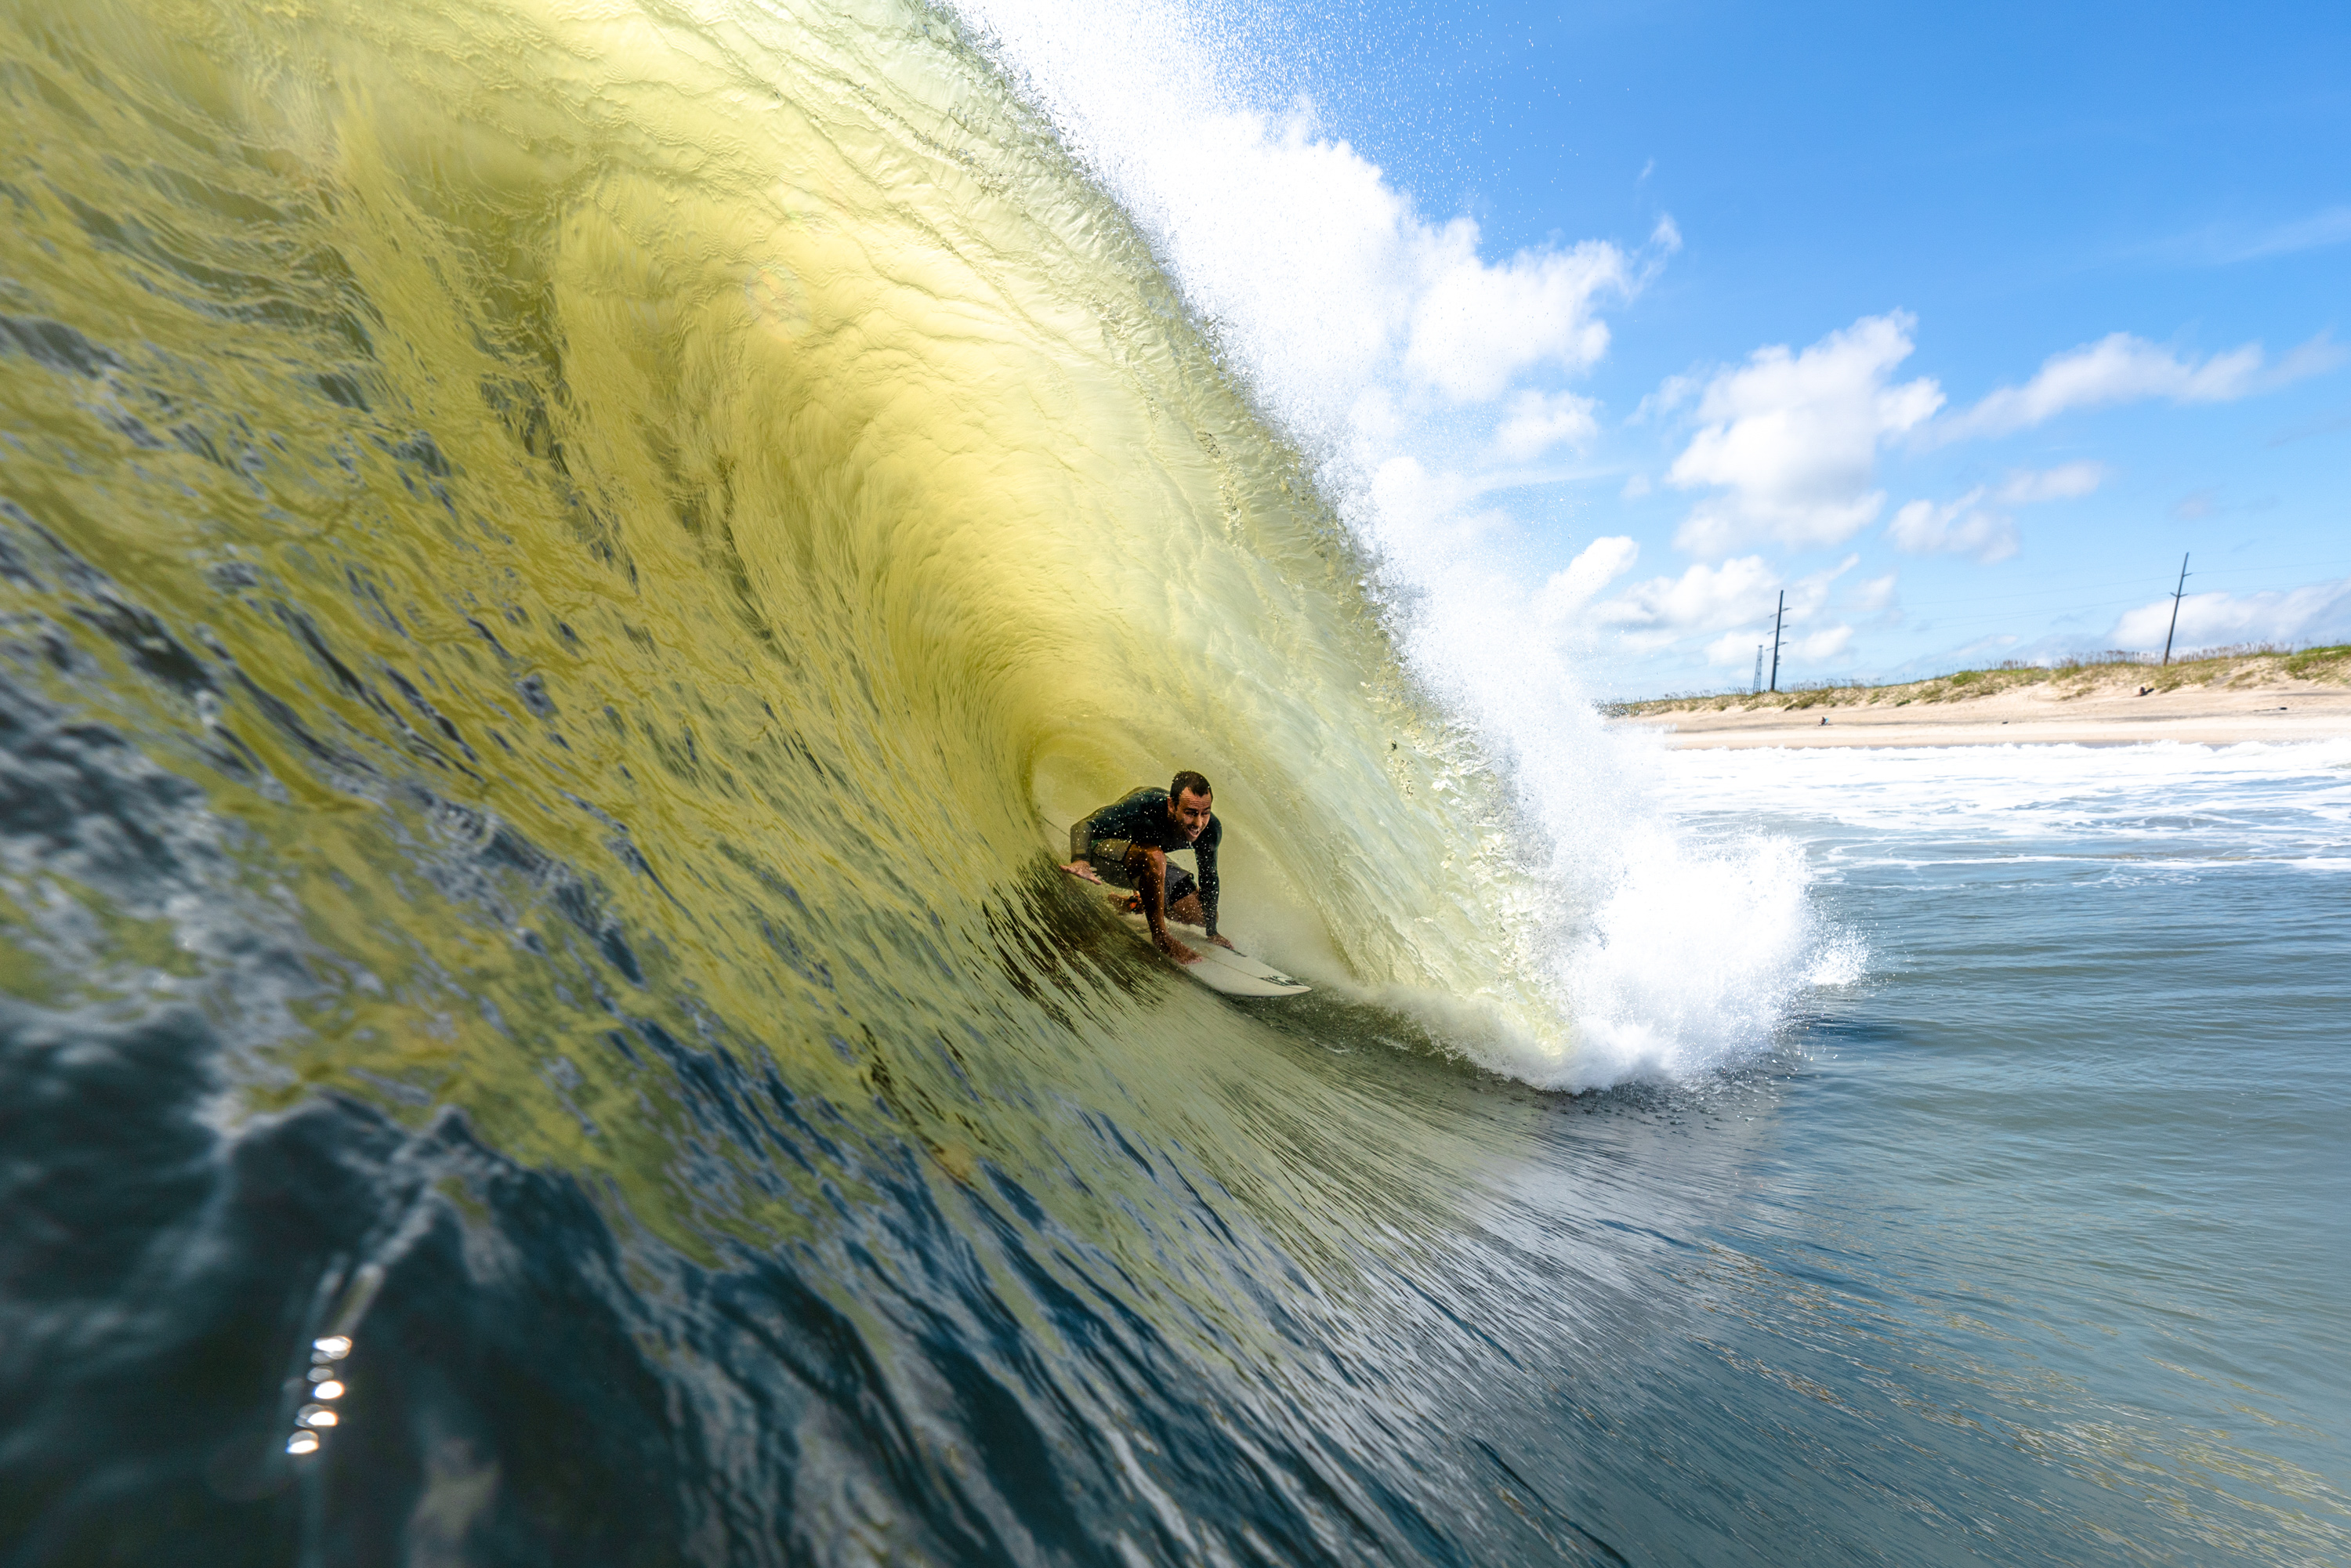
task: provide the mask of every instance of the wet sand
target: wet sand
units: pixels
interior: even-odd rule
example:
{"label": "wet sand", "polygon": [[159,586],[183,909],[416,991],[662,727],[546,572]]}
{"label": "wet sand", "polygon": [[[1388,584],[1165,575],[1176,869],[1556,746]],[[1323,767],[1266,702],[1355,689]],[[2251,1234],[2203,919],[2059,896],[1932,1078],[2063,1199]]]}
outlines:
{"label": "wet sand", "polygon": [[2351,738],[2351,689],[2286,681],[2225,690],[2193,687],[2140,696],[2126,689],[2066,697],[2047,684],[2022,687],[1989,696],[1937,703],[1846,704],[1791,711],[1773,707],[1656,714],[1612,719],[1612,726],[1661,730],[1672,748],[1783,747],[1930,747],[2022,744],[2126,744],[2165,740],[2203,745]]}

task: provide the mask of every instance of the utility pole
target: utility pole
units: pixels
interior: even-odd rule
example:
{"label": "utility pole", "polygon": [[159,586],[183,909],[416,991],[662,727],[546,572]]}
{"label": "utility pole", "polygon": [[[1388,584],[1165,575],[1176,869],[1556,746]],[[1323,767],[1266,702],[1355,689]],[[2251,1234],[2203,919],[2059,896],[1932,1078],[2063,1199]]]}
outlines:
{"label": "utility pole", "polygon": [[1777,674],[1782,642],[1782,628],[1784,617],[1784,590],[1779,593],[1778,610],[1775,613],[1775,626],[1771,647],[1771,677],[1770,690],[1776,695],[1777,689]]}
{"label": "utility pole", "polygon": [[1764,645],[1758,643],[1754,671],[1750,689],[1750,695],[1760,695],[1762,688],[1763,671],[1762,667]]}
{"label": "utility pole", "polygon": [[2184,580],[2188,573],[2189,554],[2183,552],[2183,559],[2179,582],[2174,594],[2174,605],[2161,664],[2167,667],[2176,629],[2179,602],[2184,591]]}

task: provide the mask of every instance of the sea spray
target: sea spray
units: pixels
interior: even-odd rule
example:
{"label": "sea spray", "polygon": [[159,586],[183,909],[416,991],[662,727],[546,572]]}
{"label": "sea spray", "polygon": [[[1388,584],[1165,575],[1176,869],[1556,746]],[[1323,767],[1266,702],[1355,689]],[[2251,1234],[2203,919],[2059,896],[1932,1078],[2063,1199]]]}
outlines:
{"label": "sea spray", "polygon": [[[1838,942],[1811,909],[1802,857],[1765,838],[1702,851],[1687,843],[1641,787],[1642,760],[1602,727],[1578,666],[1590,643],[1576,623],[1606,578],[1532,570],[1538,540],[1482,494],[1478,471],[1493,466],[1498,405],[1539,412],[1562,436],[1591,426],[1591,400],[1523,382],[1572,376],[1606,350],[1604,307],[1636,293],[1678,241],[1668,220],[1640,247],[1594,241],[1487,259],[1470,219],[1435,220],[1315,117],[1311,78],[1291,60],[1247,47],[1256,20],[1216,6],[1123,3],[1071,10],[1028,0],[966,0],[956,11],[1139,226],[1272,423],[1295,440],[1377,570],[1369,580],[1416,687],[1467,727],[1452,744],[1475,760],[1439,767],[1468,808],[1444,853],[1477,883],[1488,958],[1534,977],[1540,1008],[1497,1006],[1489,987],[1460,988],[1449,963],[1430,966],[1456,988],[1431,991],[1419,975],[1361,975],[1387,1000],[1419,1010],[1444,1038],[1483,1064],[1546,1087],[1592,1088],[1635,1076],[1686,1077],[1765,1051],[1822,944]],[[1621,571],[1637,556],[1629,540],[1606,540],[1592,558]]]}

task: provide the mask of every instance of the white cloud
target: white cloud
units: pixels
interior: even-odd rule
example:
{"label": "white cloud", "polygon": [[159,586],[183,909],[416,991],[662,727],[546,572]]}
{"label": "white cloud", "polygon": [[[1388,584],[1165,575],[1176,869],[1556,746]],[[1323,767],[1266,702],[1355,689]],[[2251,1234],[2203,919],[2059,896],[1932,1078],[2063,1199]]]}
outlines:
{"label": "white cloud", "polygon": [[1741,629],[1727,632],[1708,644],[1703,652],[1706,662],[1711,666],[1751,666],[1760,653],[1768,660],[1768,634],[1760,638],[1750,630]]}
{"label": "white cloud", "polygon": [[[1738,627],[1769,626],[1779,609],[1782,580],[1759,554],[1729,559],[1715,567],[1698,562],[1677,577],[1657,577],[1637,584],[1595,608],[1596,620],[1618,629],[1635,652],[1651,651],[1690,634]],[[1849,555],[1836,566],[1786,583],[1785,625],[1792,627],[1813,618],[1824,606],[1834,581],[1858,563],[1859,555]]]}
{"label": "white cloud", "polygon": [[1408,299],[1401,366],[1413,381],[1456,404],[1483,403],[1501,396],[1518,372],[1544,364],[1573,371],[1585,369],[1604,356],[1610,330],[1596,316],[1601,301],[1636,294],[1682,240],[1670,216],[1660,219],[1645,247],[1630,255],[1612,243],[1588,240],[1566,249],[1533,246],[1491,264],[1479,256],[1479,228],[1473,219],[1458,217],[1439,228],[1407,216],[1400,226],[1404,267],[1400,294]]}
{"label": "white cloud", "polygon": [[1493,445],[1499,455],[1512,462],[1530,462],[1552,447],[1562,444],[1580,446],[1598,433],[1594,400],[1564,392],[1548,394],[1530,388],[1518,393],[1510,402],[1507,415],[1495,432]]}
{"label": "white cloud", "polygon": [[1787,624],[1792,626],[1811,619],[1825,607],[1834,582],[1860,562],[1860,554],[1853,553],[1846,556],[1835,566],[1802,577],[1790,584],[1787,606]]}
{"label": "white cloud", "polygon": [[[1626,646],[1636,653],[1651,652],[1680,640],[1683,636],[1721,631],[1723,633],[1707,645],[1705,655],[1711,664],[1735,664],[1750,654],[1755,641],[1768,643],[1781,605],[1782,580],[1760,555],[1729,559],[1718,567],[1694,563],[1678,577],[1651,578],[1598,606],[1594,618],[1618,630]],[[1836,565],[1785,584],[1782,660],[1799,656],[1816,660],[1840,651],[1851,635],[1851,627],[1833,627],[1799,636],[1794,629],[1814,619],[1825,609],[1834,582],[1859,563],[1859,554],[1849,554]],[[1749,655],[1734,656],[1735,649],[1745,647]]]}
{"label": "white cloud", "polygon": [[1850,624],[1841,624],[1812,633],[1785,645],[1782,652],[1783,660],[1815,663],[1831,658],[1844,651],[1851,642],[1855,631]]}
{"label": "white cloud", "polygon": [[1996,492],[1997,500],[2012,505],[2038,503],[2056,499],[2075,498],[2095,492],[2108,476],[2105,465],[2092,461],[2080,461],[2041,471],[2015,470],[2009,475]]}
{"label": "white cloud", "polygon": [[1865,614],[1876,613],[1894,607],[1896,598],[1897,573],[1890,572],[1881,577],[1866,580],[1858,586],[1852,598],[1852,607],[1855,612]]}
{"label": "white cloud", "polygon": [[1630,569],[1638,560],[1638,544],[1629,537],[1613,536],[1595,538],[1562,570],[1549,579],[1535,598],[1538,615],[1546,622],[1560,622],[1592,601],[1607,584]]}
{"label": "white cloud", "polygon": [[2013,521],[2004,514],[1980,509],[1980,505],[1988,492],[1980,486],[1942,507],[1923,499],[1902,506],[1887,529],[1887,537],[1903,551],[1919,554],[1942,553],[1972,554],[1987,565],[2014,555],[2020,547]]}
{"label": "white cloud", "polygon": [[1627,632],[1627,641],[1638,648],[1656,648],[1693,632],[1712,631],[1771,615],[1781,579],[1760,555],[1726,559],[1719,568],[1695,563],[1677,578],[1659,577],[1635,585],[1598,607],[1597,619]]}
{"label": "white cloud", "polygon": [[2044,470],[2012,470],[1997,487],[1979,486],[1946,505],[1917,499],[1900,507],[1886,531],[1889,539],[1906,552],[1970,554],[1987,565],[2016,555],[2021,544],[2013,519],[1995,506],[2026,505],[2082,497],[2095,491],[2104,481],[2107,471],[2098,462],[2080,461]]}
{"label": "white cloud", "polygon": [[1588,241],[1567,250],[1525,250],[1499,264],[1488,264],[1478,256],[1479,225],[1465,216],[1437,229],[1407,235],[1414,289],[1404,365],[1416,379],[1456,403],[1482,402],[1501,395],[1517,371],[1543,362],[1579,371],[1600,360],[1608,346],[1609,330],[1594,313],[1600,297],[1629,293],[1632,283],[1625,254],[1613,245]]}
{"label": "white cloud", "polygon": [[1659,385],[1657,391],[1644,397],[1625,423],[1635,425],[1647,422],[1652,416],[1672,413],[1688,402],[1700,390],[1701,379],[1696,376],[1668,375]]}
{"label": "white cloud", "polygon": [[[2186,649],[2247,642],[2284,643],[2351,637],[2351,578],[2294,589],[2238,594],[2220,591],[2189,594],[2179,601],[2176,648]],[[2162,647],[2173,609],[2168,595],[2122,615],[2112,632],[2112,646],[2149,651]]]}
{"label": "white cloud", "polygon": [[[1791,666],[1799,663],[1817,663],[1841,653],[1851,643],[1855,628],[1842,623],[1806,635],[1783,639],[1781,650],[1781,670],[1783,677]],[[1704,655],[1709,665],[1752,668],[1760,646],[1765,669],[1770,671],[1770,640],[1768,623],[1761,635],[1747,628],[1726,633],[1707,645]]]}
{"label": "white cloud", "polygon": [[2099,341],[2053,356],[2025,386],[1996,389],[1972,408],[1938,423],[1921,434],[1937,442],[2005,434],[2042,423],[2073,410],[2160,398],[2182,404],[2234,401],[2334,367],[2343,361],[2343,351],[2323,337],[2299,348],[2272,365],[2260,344],[2252,343],[2196,361],[2127,333],[2116,332]]}
{"label": "white cloud", "polygon": [[2221,256],[2224,261],[2242,261],[2299,252],[2351,242],[2351,206],[2336,206],[2279,226]]}
{"label": "white cloud", "polygon": [[1763,646],[1763,642],[1756,642],[1756,634],[1740,629],[1740,632],[1725,632],[1707,645],[1707,662],[1711,665],[1742,665],[1756,655],[1756,650]]}
{"label": "white cloud", "polygon": [[[1756,539],[1771,538],[1797,548],[1838,542],[1875,519],[1885,496],[1872,487],[1878,445],[1925,423],[1942,403],[1942,392],[1929,378],[1893,385],[1891,372],[1912,352],[1913,317],[1899,311],[1860,320],[1795,355],[1784,345],[1759,349],[1745,365],[1715,375],[1699,396],[1697,417],[1704,423],[1667,476],[1677,488],[1720,487],[1729,493],[1699,503],[1677,532],[1676,545],[1697,555],[1718,554]],[[1668,409],[1687,396],[1685,388],[1669,382],[1656,396],[1656,406]]]}

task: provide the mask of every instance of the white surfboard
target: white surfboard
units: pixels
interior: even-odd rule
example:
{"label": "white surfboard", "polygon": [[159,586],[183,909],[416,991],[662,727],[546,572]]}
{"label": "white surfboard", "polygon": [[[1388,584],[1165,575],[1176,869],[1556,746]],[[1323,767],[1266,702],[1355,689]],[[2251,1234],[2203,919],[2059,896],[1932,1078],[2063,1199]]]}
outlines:
{"label": "white surfboard", "polygon": [[[1228,995],[1253,997],[1291,996],[1310,992],[1312,988],[1245,954],[1212,942],[1203,927],[1169,920],[1169,930],[1199,956],[1194,962],[1180,966],[1187,975],[1210,988]],[[1150,942],[1148,921],[1141,913],[1129,913],[1124,906],[1132,894],[1092,878],[1086,878],[1145,942]],[[1065,874],[1076,875],[1064,866]]]}
{"label": "white surfboard", "polygon": [[[1167,925],[1172,934],[1200,956],[1195,961],[1180,966],[1186,975],[1212,989],[1227,995],[1252,997],[1293,996],[1310,991],[1312,988],[1247,955],[1212,942],[1203,928],[1171,920]],[[1124,921],[1148,943],[1148,922],[1141,914],[1124,914]]]}

